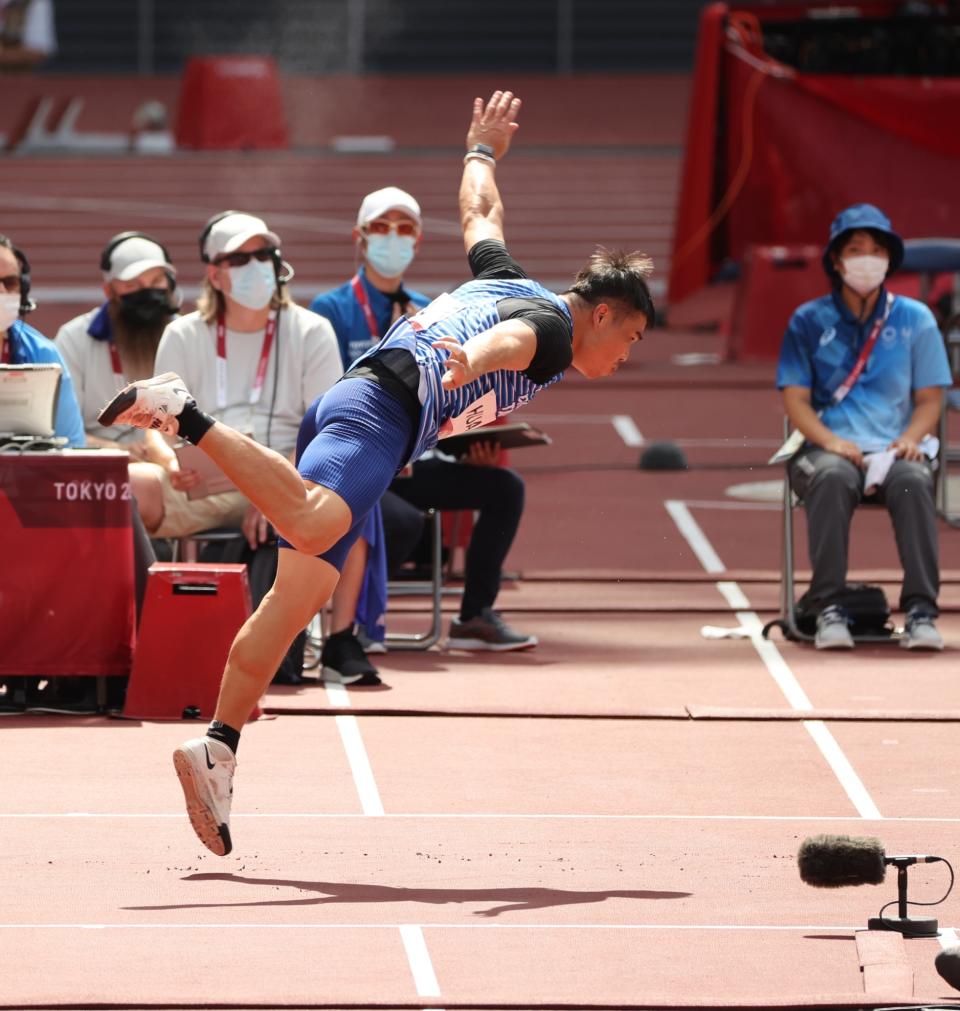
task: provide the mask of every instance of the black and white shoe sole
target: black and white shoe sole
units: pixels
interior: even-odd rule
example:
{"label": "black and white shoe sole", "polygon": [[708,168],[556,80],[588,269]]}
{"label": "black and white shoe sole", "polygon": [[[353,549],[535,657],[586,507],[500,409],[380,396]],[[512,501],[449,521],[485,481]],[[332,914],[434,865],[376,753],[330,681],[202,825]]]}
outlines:
{"label": "black and white shoe sole", "polygon": [[188,816],[195,833],[203,844],[214,853],[224,857],[232,851],[232,843],[228,825],[219,823],[213,813],[208,791],[205,785],[197,775],[190,757],[186,752],[176,749],[173,755],[173,761],[185,798]]}
{"label": "black and white shoe sole", "polygon": [[98,415],[98,422],[105,427],[110,427],[119,416],[135,404],[137,397],[137,387],[129,386],[114,397]]}
{"label": "black and white shoe sole", "polygon": [[377,673],[365,673],[353,675],[343,675],[333,668],[322,666],[321,671],[321,680],[326,683],[340,684],[344,686],[355,686],[360,687],[381,685],[382,681]]}

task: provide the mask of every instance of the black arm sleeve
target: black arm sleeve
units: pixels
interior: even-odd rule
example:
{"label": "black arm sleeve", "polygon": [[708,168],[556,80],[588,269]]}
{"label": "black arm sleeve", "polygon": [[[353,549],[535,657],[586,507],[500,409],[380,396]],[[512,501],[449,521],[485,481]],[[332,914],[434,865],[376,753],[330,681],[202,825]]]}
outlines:
{"label": "black arm sleeve", "polygon": [[503,243],[492,239],[485,239],[474,244],[468,254],[468,260],[474,279],[490,279],[527,278],[528,276],[521,266],[511,257]]}
{"label": "black arm sleeve", "polygon": [[497,307],[500,320],[519,319],[531,327],[536,335],[537,345],[532,361],[522,374],[535,383],[542,384],[568,368],[572,362],[572,328],[570,322],[561,310],[547,299],[533,298],[508,298],[498,301]]}

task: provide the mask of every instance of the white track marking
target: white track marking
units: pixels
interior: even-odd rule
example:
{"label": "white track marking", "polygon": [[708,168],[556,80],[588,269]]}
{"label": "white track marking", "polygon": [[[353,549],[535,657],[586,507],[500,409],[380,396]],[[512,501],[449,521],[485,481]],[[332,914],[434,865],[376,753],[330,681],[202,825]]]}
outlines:
{"label": "white track marking", "polygon": [[399,928],[404,947],[414,980],[418,996],[425,997],[435,997],[440,995],[440,989],[425,942],[421,928],[417,925],[403,924]]}
{"label": "white track marking", "polygon": [[349,695],[344,685],[332,682],[326,682],[325,686],[328,702],[332,708],[350,708],[351,706]]}
{"label": "white track marking", "polygon": [[[335,719],[350,766],[364,816],[384,816],[384,810],[367,752],[363,743],[357,719],[354,715],[336,715]],[[426,997],[435,997],[440,995],[439,987],[421,929],[415,925],[399,925],[401,937],[418,995]],[[329,704],[335,708],[347,708],[351,706],[349,694],[343,685],[330,683],[325,686]]]}
{"label": "white track marking", "polygon": [[705,570],[709,573],[717,573],[725,571],[725,566],[699,526],[693,518],[685,502],[674,500],[666,500],[664,504],[666,509]]}
{"label": "white track marking", "polygon": [[[385,813],[380,816],[386,820],[492,820],[625,821],[629,822],[656,821],[805,822],[828,823],[848,822],[854,820],[874,820],[888,823],[950,825],[960,824],[960,817],[887,816],[858,819],[843,815],[764,815],[655,813],[641,814],[577,813],[506,813],[500,812],[444,813],[428,812]],[[0,823],[7,820],[54,819],[100,819],[123,820],[127,819],[182,820],[182,813],[100,813],[70,812],[58,813],[27,812],[0,814]],[[368,814],[316,812],[258,812],[254,813],[231,813],[231,819],[341,820],[366,819]]]}
{"label": "white track marking", "polygon": [[356,717],[351,715],[339,715],[334,718],[341,737],[361,803],[364,815],[373,816],[383,816],[384,810],[362,739]]}
{"label": "white track marking", "polygon": [[[762,637],[762,622],[757,614],[747,610],[749,601],[737,583],[730,581],[717,581],[716,587],[732,609],[741,625],[748,632],[753,646],[792,708],[799,711],[814,708],[774,642]],[[861,818],[882,821],[882,816],[867,790],[826,725],[820,720],[803,720],[803,725],[830,766]],[[668,500],[663,504],[707,572],[713,573],[726,571],[726,567],[693,517],[684,501]]]}
{"label": "white track marking", "polygon": [[957,946],[960,942],[955,928],[941,928],[937,936],[942,949],[946,949]]}
{"label": "white track marking", "polygon": [[610,418],[611,423],[626,446],[633,448],[643,446],[645,441],[643,436],[630,415],[615,415]]}
{"label": "white track marking", "polygon": [[[553,924],[535,923],[452,923],[443,921],[420,924],[418,928],[459,930],[555,930],[614,931],[621,930],[644,931],[719,931],[758,932],[779,931],[850,932],[865,929],[860,925],[814,924],[689,924],[559,923]],[[202,923],[193,922],[185,923],[156,922],[148,923],[139,921],[126,923],[0,923],[0,929],[18,930],[31,929],[85,929],[94,930],[117,929],[154,929],[169,930],[176,929],[299,930],[306,929],[329,930],[396,930],[398,925],[394,923],[313,923],[299,921],[295,923],[212,922]]]}

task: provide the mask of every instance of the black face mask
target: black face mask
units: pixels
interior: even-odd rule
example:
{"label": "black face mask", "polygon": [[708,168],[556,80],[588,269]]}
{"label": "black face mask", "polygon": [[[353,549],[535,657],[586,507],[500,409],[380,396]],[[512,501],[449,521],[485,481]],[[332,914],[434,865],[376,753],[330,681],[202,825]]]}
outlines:
{"label": "black face mask", "polygon": [[170,304],[168,290],[154,288],[143,288],[119,297],[119,311],[122,318],[131,325],[147,325],[160,323],[174,314],[175,310]]}

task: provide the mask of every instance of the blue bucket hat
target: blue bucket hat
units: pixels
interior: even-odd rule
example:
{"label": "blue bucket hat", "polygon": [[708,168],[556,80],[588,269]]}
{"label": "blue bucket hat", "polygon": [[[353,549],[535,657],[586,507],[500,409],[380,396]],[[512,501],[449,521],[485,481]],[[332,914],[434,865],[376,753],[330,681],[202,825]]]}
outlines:
{"label": "blue bucket hat", "polygon": [[838,214],[832,223],[828,242],[823,254],[822,261],[825,270],[831,281],[839,281],[839,276],[832,263],[830,254],[843,242],[846,235],[855,230],[865,229],[882,233],[886,238],[889,248],[890,262],[887,276],[896,271],[902,263],[904,255],[904,245],[899,235],[893,231],[889,218],[876,207],[870,204],[862,203],[849,206]]}

